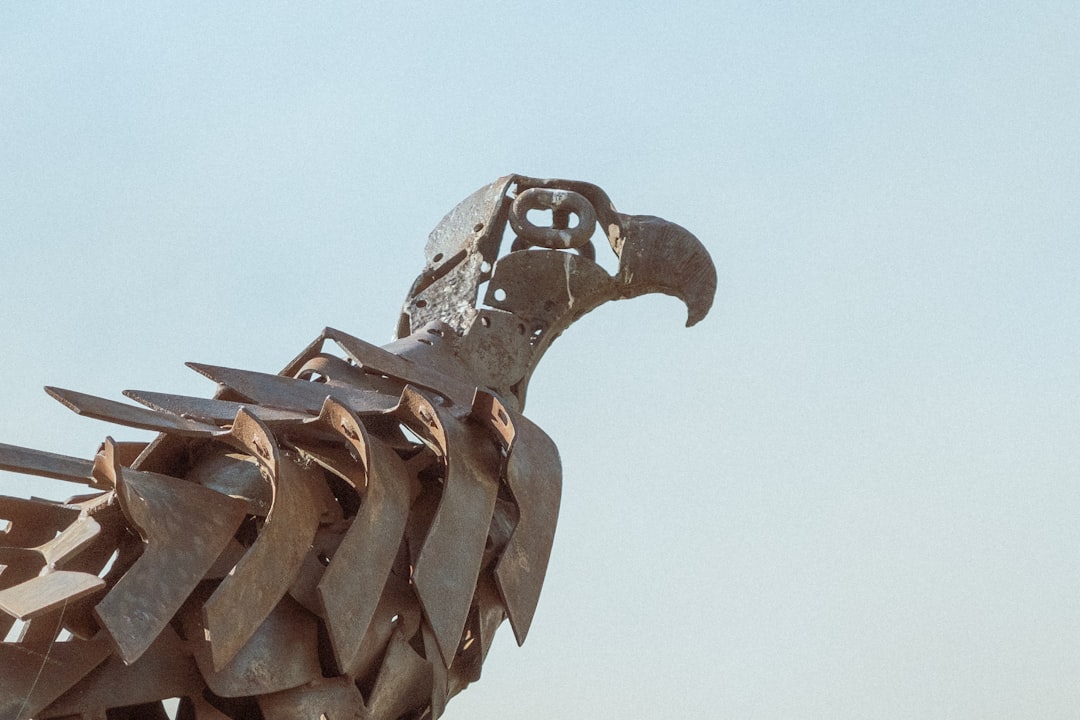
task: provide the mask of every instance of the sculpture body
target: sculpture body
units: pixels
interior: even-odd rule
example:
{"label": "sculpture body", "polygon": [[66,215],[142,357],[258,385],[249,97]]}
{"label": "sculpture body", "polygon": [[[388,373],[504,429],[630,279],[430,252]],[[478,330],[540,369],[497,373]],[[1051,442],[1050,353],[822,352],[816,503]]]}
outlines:
{"label": "sculpture body", "polygon": [[[220,387],[212,400],[144,391],[125,391],[139,406],[53,388],[47,391],[79,414],[160,433],[147,445],[106,440],[91,461],[0,444],[0,468],[88,486],[66,502],[0,497],[0,609],[0,719],[166,717],[160,700],[179,697],[182,718],[436,718],[448,699],[478,677],[495,629],[506,619],[520,644],[529,631],[549,557],[559,505],[561,464],[553,441],[522,414],[529,377],[546,348],[574,320],[607,300],[663,291],[687,301],[690,325],[706,315],[715,289],[715,269],[699,242],[683,229],[659,219],[617,213],[601,189],[585,183],[507,176],[473,194],[447,215],[428,240],[425,267],[408,294],[395,341],[381,348],[329,327],[279,374],[191,364]],[[597,222],[620,261],[613,277],[594,262],[593,232]],[[551,224],[538,226],[529,212],[550,210]]]}

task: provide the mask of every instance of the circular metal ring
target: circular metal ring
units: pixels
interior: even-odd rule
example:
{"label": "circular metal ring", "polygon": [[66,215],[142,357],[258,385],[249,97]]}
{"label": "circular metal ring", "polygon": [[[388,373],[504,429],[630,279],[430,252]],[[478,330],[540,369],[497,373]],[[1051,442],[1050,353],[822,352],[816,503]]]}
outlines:
{"label": "circular metal ring", "polygon": [[[519,194],[513,202],[509,215],[509,222],[515,233],[529,244],[551,249],[567,249],[578,248],[589,243],[595,229],[596,219],[595,210],[586,197],[574,191],[543,188],[530,188]],[[553,215],[552,227],[538,227],[526,218],[529,210],[551,210]],[[574,228],[566,227],[570,214],[577,215],[579,222]]]}

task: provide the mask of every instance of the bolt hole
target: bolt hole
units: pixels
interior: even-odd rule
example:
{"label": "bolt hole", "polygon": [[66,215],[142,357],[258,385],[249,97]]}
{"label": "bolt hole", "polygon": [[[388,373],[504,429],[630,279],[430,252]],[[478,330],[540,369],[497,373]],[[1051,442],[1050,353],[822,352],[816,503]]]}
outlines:
{"label": "bolt hole", "polygon": [[490,263],[486,261],[482,261],[480,265],[480,269],[481,273],[487,274],[491,271],[492,267]]}
{"label": "bolt hole", "polygon": [[438,253],[433,257],[432,261],[433,263],[437,263],[439,262],[443,259],[444,255],[442,253]]}
{"label": "bolt hole", "polygon": [[481,325],[486,328],[490,327],[491,323],[490,318],[485,316],[481,317]]}
{"label": "bolt hole", "polygon": [[507,296],[506,290],[502,288],[498,288],[494,290],[493,295],[494,299],[499,302],[502,302],[506,300]]}
{"label": "bolt hole", "polygon": [[484,228],[484,223],[480,222],[482,223],[478,223],[473,227],[473,231],[477,233],[481,232]]}
{"label": "bolt hole", "polygon": [[420,299],[415,301],[415,306],[418,308],[423,308],[427,306],[427,301],[422,299]]}
{"label": "bolt hole", "polygon": [[433,342],[430,340],[426,338],[417,338],[418,342],[429,346],[433,346]]}

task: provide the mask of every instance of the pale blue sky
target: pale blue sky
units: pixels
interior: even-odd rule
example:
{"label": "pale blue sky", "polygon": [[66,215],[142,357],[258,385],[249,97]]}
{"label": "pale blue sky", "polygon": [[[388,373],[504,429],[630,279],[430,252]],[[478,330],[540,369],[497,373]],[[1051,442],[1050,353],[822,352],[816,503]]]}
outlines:
{"label": "pale blue sky", "polygon": [[[430,228],[469,192],[507,172],[588,180],[604,187],[622,212],[661,215],[696,232],[716,258],[721,283],[713,315],[690,331],[675,300],[654,297],[603,307],[566,333],[538,369],[528,411],[559,443],[564,461],[564,504],[547,584],[527,643],[519,650],[504,626],[480,682],[449,703],[448,720],[569,717],[872,718],[1074,718],[1080,707],[1080,138],[1080,5],[1033,3],[665,3],[642,9],[622,3],[348,4],[5,4],[0,10],[0,441],[89,457],[106,432],[127,439],[142,435],[73,416],[40,391],[47,383],[117,398],[125,387],[209,395],[213,386],[181,365],[185,360],[277,371],[327,324],[375,341],[388,341]],[[0,492],[60,496],[74,488],[2,475]]]}

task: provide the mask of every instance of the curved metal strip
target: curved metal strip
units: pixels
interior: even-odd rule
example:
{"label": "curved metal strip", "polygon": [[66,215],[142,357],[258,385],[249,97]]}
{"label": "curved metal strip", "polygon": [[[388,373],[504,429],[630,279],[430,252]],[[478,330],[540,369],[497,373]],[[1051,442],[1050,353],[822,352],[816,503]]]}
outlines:
{"label": "curved metal strip", "polygon": [[[316,588],[325,611],[324,615],[338,666],[344,668],[352,664],[373,616],[402,540],[410,502],[410,479],[404,463],[395,452],[376,438],[370,437],[360,421],[348,408],[328,398],[321,417],[353,447],[363,462],[357,474],[366,473],[367,492],[357,514]],[[362,486],[365,478],[357,477],[353,486]]]}
{"label": "curved metal strip", "polygon": [[195,484],[167,476],[123,468],[117,464],[112,468],[118,498],[124,513],[146,542],[144,552],[94,609],[97,618],[112,637],[126,663],[133,663],[152,643],[221,553],[245,516],[246,504]]}
{"label": "curved metal strip", "polygon": [[[204,642],[196,646],[195,659],[208,687],[220,697],[242,697],[282,691],[316,680],[322,673],[318,658],[318,620],[290,597],[284,596],[261,621],[256,629],[227,662],[222,665],[217,665],[215,642],[211,634],[209,649]],[[200,630],[206,628],[198,623],[197,610],[185,619],[185,632],[190,637],[198,637]]]}
{"label": "curved metal strip", "polygon": [[79,517],[80,511],[78,507],[35,499],[26,499],[0,495],[0,519],[9,522],[7,530],[0,533],[0,547],[32,547],[46,542],[55,537],[60,530],[68,526]]}
{"label": "curved metal strip", "polygon": [[712,305],[717,285],[717,272],[708,252],[694,235],[677,224],[652,216],[620,214],[621,237],[613,241],[619,255],[619,268],[616,278],[621,285],[620,296],[629,298],[655,292],[665,293],[681,299],[688,307],[687,327],[692,326],[705,317]]}
{"label": "curved metal strip", "polygon": [[401,417],[440,447],[446,467],[442,496],[415,563],[413,581],[428,620],[434,632],[446,666],[450,666],[460,641],[475,588],[498,490],[498,470],[501,458],[494,442],[481,425],[459,420],[411,388],[406,388],[402,395]]}
{"label": "curved metal strip", "polygon": [[555,443],[537,426],[521,415],[505,407],[494,395],[478,391],[474,405],[474,417],[487,422],[505,444],[507,454],[506,481],[520,512],[518,522],[495,568],[494,575],[500,591],[505,600],[507,613],[519,645],[524,642],[534,615],[549,559],[556,526],[561,496],[561,463]]}
{"label": "curved metal strip", "polygon": [[205,628],[211,645],[214,669],[221,669],[232,660],[282,598],[295,579],[318,526],[320,510],[304,476],[307,471],[289,457],[281,454],[267,428],[249,412],[241,411],[236,417],[232,431],[228,437],[255,456],[267,469],[274,492],[271,508],[261,531],[249,550],[204,605]]}

